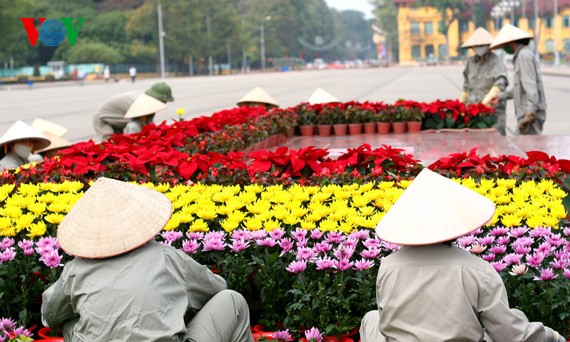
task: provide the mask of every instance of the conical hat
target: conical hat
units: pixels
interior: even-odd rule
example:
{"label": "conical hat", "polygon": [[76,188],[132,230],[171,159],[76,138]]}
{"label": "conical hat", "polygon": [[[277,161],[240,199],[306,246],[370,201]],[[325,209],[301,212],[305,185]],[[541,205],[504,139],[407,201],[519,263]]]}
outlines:
{"label": "conical hat", "polygon": [[492,43],[494,39],[493,35],[482,27],[478,27],[473,33],[461,46],[461,48],[468,48],[478,46],[487,46]]}
{"label": "conical hat", "polygon": [[447,178],[437,174],[426,168],[422,170],[383,217],[376,227],[376,233],[382,239],[388,242],[404,245],[428,245],[451,240],[469,233],[483,225],[491,219],[495,210],[494,203],[485,197]]}
{"label": "conical hat", "polygon": [[139,117],[148,115],[153,114],[168,107],[167,104],[148,95],[143,93],[136,97],[133,103],[132,103],[124,117],[126,119]]}
{"label": "conical hat", "polygon": [[514,26],[509,24],[502,27],[498,34],[493,41],[490,46],[491,49],[500,47],[505,44],[511,42],[519,40],[528,38],[532,39],[533,35]]}
{"label": "conical hat", "polygon": [[262,103],[277,107],[279,106],[275,100],[263,89],[260,87],[256,87],[240,99],[237,103],[238,106],[243,105],[249,103]]}
{"label": "conical hat", "polygon": [[43,133],[50,141],[50,145],[47,147],[37,151],[36,152],[40,153],[62,148],[72,145],[72,143],[65,139],[61,137],[55,135],[47,131]]}
{"label": "conical hat", "polygon": [[75,204],[59,225],[57,232],[58,241],[63,250],[74,256],[93,259],[110,257],[122,254],[132,250],[146,243],[162,230],[170,218],[172,211],[171,201],[161,193],[146,187],[102,177],[95,182]]}
{"label": "conical hat", "polygon": [[3,146],[7,144],[12,143],[23,140],[30,140],[34,141],[34,150],[36,151],[42,149],[46,147],[50,144],[49,140],[40,132],[33,128],[31,126],[20,120],[18,120],[8,129],[0,139],[0,146]]}
{"label": "conical hat", "polygon": [[68,132],[68,129],[65,127],[55,123],[39,118],[35,118],[33,122],[32,123],[31,127],[42,133],[49,132],[54,135],[58,137],[62,137],[64,135]]}
{"label": "conical hat", "polygon": [[337,103],[341,101],[335,97],[327,92],[320,88],[317,88],[308,100],[308,103],[312,105],[315,104],[333,103]]}

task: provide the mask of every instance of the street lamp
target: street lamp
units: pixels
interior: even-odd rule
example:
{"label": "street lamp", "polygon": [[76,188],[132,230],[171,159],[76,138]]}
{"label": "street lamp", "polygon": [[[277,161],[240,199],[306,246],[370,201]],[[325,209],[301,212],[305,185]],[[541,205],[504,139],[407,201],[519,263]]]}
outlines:
{"label": "street lamp", "polygon": [[264,71],[265,67],[265,42],[264,25],[265,21],[267,21],[271,20],[271,16],[266,16],[261,22],[260,26],[260,30],[261,58],[261,70]]}
{"label": "street lamp", "polygon": [[559,27],[556,23],[556,19],[558,14],[558,0],[553,0],[553,20],[552,25],[553,23],[555,33],[554,46],[554,63],[556,67],[560,67],[560,59],[558,47],[559,35]]}

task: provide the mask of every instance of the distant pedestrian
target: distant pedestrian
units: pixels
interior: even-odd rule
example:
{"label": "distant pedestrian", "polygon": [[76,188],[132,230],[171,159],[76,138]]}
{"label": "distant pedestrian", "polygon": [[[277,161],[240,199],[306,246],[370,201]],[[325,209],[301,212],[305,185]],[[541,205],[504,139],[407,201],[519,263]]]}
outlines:
{"label": "distant pedestrian", "polygon": [[131,65],[129,69],[129,74],[131,78],[132,83],[134,83],[136,78],[137,72],[136,67],[135,69],[134,65]]}
{"label": "distant pedestrian", "polygon": [[513,59],[514,70],[513,77],[513,88],[504,91],[493,99],[493,105],[501,100],[514,99],[515,113],[517,120],[517,134],[532,135],[541,134],[546,117],[546,109],[547,107],[543,83],[539,69],[539,63],[533,50],[527,46],[534,36],[512,25],[507,24],[502,28],[493,42],[490,46],[491,49],[502,48],[506,52],[510,54],[514,54]]}
{"label": "distant pedestrian", "polygon": [[107,64],[104,68],[104,78],[106,83],[108,83],[108,82],[110,78],[110,69],[108,65]]}
{"label": "distant pedestrian", "polygon": [[84,81],[86,77],[86,74],[84,70],[79,70],[77,76],[77,80],[79,84],[79,85],[83,86],[84,85]]}
{"label": "distant pedestrian", "polygon": [[[491,33],[479,26],[460,48],[472,48],[475,54],[468,59],[463,72],[464,79],[463,88],[461,95],[461,101],[466,104],[480,103],[489,106],[492,98],[498,95],[507,88],[508,83],[506,66],[501,58],[489,50],[489,45],[493,42],[494,38]],[[494,107],[497,120],[495,127],[500,134],[506,135],[506,101],[503,100],[498,102]]]}

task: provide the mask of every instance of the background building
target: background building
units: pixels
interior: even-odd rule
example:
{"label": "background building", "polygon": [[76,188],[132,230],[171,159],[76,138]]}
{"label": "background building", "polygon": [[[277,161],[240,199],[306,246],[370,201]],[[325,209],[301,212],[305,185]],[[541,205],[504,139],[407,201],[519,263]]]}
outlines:
{"label": "background building", "polygon": [[[398,52],[400,64],[411,64],[460,59],[468,52],[460,48],[461,44],[467,39],[478,26],[483,26],[495,36],[504,24],[510,23],[533,34],[543,61],[554,61],[555,50],[559,51],[560,63],[570,64],[570,0],[504,0],[500,1],[484,0],[472,0],[464,1],[455,8],[447,8],[444,19],[443,10],[434,7],[426,6],[418,6],[416,0],[394,0],[398,13]],[[443,33],[447,27],[447,36]],[[445,19],[449,23],[446,28]],[[503,9],[497,13],[497,8]]]}

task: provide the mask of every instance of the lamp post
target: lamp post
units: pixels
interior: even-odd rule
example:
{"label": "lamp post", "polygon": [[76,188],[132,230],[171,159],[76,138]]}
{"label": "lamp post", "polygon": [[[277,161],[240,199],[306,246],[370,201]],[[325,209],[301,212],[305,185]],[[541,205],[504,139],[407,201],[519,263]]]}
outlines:
{"label": "lamp post", "polygon": [[560,67],[560,59],[558,47],[559,37],[559,27],[556,22],[557,21],[558,11],[558,0],[553,0],[553,24],[555,33],[554,46],[554,63],[556,67]]}
{"label": "lamp post", "polygon": [[267,16],[261,21],[260,28],[260,37],[261,65],[261,71],[265,71],[265,40],[264,25],[265,21],[267,21],[271,20],[271,16]]}
{"label": "lamp post", "polygon": [[158,23],[158,27],[159,33],[158,32],[159,40],[159,44],[160,66],[160,77],[163,78],[165,77],[165,65],[164,46],[163,37],[165,36],[165,32],[163,31],[162,16],[162,12],[161,3],[159,2],[157,6]]}

